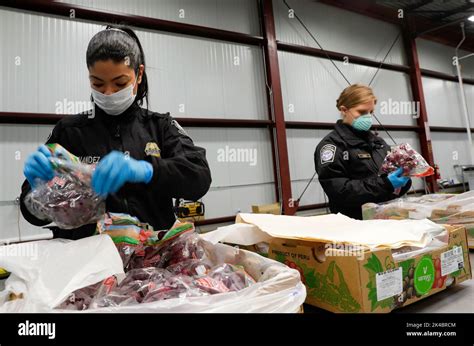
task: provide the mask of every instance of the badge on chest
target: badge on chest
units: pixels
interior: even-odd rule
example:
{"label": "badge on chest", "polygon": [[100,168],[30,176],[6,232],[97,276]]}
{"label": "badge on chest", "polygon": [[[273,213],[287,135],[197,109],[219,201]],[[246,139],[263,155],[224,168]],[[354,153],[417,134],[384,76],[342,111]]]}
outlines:
{"label": "badge on chest", "polygon": [[148,157],[149,156],[161,157],[161,151],[157,144],[154,142],[149,142],[146,144],[145,153]]}
{"label": "badge on chest", "polygon": [[371,159],[371,157],[372,157],[370,153],[362,152],[363,153],[358,153],[358,155],[357,155],[359,159]]}

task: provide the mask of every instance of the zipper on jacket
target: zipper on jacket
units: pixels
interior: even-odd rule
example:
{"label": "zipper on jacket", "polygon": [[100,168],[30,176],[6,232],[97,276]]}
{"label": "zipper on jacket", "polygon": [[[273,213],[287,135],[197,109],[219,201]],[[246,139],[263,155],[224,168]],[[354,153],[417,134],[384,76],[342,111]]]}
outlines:
{"label": "zipper on jacket", "polygon": [[124,197],[123,199],[125,207],[126,213],[130,215],[131,215],[130,213],[127,199]]}
{"label": "zipper on jacket", "polygon": [[[124,208],[126,213],[130,215],[130,212],[128,202],[126,197],[123,197],[123,202]],[[118,139],[120,138],[121,139],[120,129],[120,124],[116,124],[116,129],[114,137]],[[120,140],[120,149],[123,153],[123,144],[122,140]]]}

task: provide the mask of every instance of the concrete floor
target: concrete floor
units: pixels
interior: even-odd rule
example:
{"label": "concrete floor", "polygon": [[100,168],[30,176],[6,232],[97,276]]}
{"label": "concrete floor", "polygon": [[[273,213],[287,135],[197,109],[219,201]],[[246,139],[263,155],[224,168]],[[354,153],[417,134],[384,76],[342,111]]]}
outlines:
{"label": "concrete floor", "polygon": [[[439,293],[408,306],[394,311],[394,313],[474,313],[474,280],[472,279],[445,290]],[[319,313],[324,314],[330,312],[304,304],[305,313]],[[470,256],[471,265],[474,265],[474,253],[471,249]],[[0,292],[4,289],[4,280],[0,280]]]}

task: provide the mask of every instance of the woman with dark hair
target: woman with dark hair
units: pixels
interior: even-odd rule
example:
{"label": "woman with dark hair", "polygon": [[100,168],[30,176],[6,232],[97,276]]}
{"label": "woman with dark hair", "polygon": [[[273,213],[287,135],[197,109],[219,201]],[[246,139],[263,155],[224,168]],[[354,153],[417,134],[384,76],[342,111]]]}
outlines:
{"label": "woman with dark hair", "polygon": [[[169,115],[148,111],[148,84],[144,52],[137,36],[130,28],[109,25],[105,30],[99,32],[90,41],[87,49],[86,58],[90,81],[93,105],[92,111],[64,117],[55,126],[46,143],[57,143],[86,162],[100,160],[92,176],[92,188],[106,199],[106,211],[111,212],[123,212],[134,216],[158,229],[168,229],[175,221],[172,198],[199,200],[208,190],[212,180],[204,149],[196,146],[177,122]],[[43,145],[27,159],[24,167],[25,181],[22,186],[21,201],[21,211],[26,220],[35,225],[41,226],[49,224],[51,220],[38,219],[30,213],[24,202],[24,197],[39,180],[51,180],[54,174],[49,158],[50,154],[47,148]],[[95,224],[89,224],[73,230],[67,230],[51,227],[54,237],[77,239],[92,235],[95,231]],[[141,108],[145,100],[147,109]]]}

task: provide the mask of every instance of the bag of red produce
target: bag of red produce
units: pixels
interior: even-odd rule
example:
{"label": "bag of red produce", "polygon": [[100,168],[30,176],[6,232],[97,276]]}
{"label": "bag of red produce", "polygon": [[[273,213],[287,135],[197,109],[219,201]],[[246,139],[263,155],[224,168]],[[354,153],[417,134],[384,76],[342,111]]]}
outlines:
{"label": "bag of red produce", "polygon": [[171,299],[178,298],[196,297],[207,296],[210,294],[207,291],[202,289],[196,285],[192,277],[181,275],[175,275],[170,277],[163,282],[158,284],[147,293],[143,300],[143,303],[147,303]]}
{"label": "bag of red produce", "polygon": [[[124,268],[127,270],[146,267],[152,267],[165,268],[170,265],[180,262],[184,260],[193,258],[198,259],[202,258],[204,251],[198,244],[199,239],[195,235],[191,237],[190,234],[194,233],[194,225],[191,223],[177,223],[168,231],[154,231],[146,237],[141,237],[140,244],[135,250],[128,263]],[[109,234],[114,240],[114,234],[109,232]]]}
{"label": "bag of red produce", "polygon": [[130,305],[142,303],[145,297],[158,286],[164,285],[164,284],[171,276],[171,274],[165,270],[152,267],[147,268],[133,269],[128,272],[123,280],[106,295],[102,295],[93,300],[91,304],[91,308],[109,307],[118,306]]}
{"label": "bag of red produce", "polygon": [[83,225],[97,222],[105,212],[105,200],[94,192],[91,186],[91,176],[95,166],[81,163],[79,158],[70,153],[58,144],[48,144],[47,147],[50,151],[52,155],[50,159],[52,165],[55,172],[54,178],[49,181],[38,181],[38,184],[25,196],[25,204],[29,211],[39,219],[54,221],[58,227],[65,229],[72,229],[77,228]]}
{"label": "bag of red produce", "polygon": [[[145,248],[144,247],[148,242],[151,237],[156,237],[156,233],[151,225],[139,221],[136,217],[120,213],[109,213],[111,212],[105,214],[103,218],[97,222],[96,233],[109,235],[115,243],[126,269],[140,268],[144,267],[143,261],[138,265],[134,265],[130,264],[131,260],[136,255],[143,260]],[[151,262],[149,266],[154,266]]]}
{"label": "bag of red produce", "polygon": [[211,268],[211,264],[207,260],[195,259],[188,259],[178,263],[174,264],[165,268],[174,275],[180,274],[190,276],[202,276],[207,274]]}
{"label": "bag of red produce", "polygon": [[388,153],[381,167],[381,172],[388,174],[402,167],[404,176],[421,177],[429,176],[434,174],[434,170],[419,153],[412,148],[407,142],[393,147],[390,153]]}
{"label": "bag of red produce", "polygon": [[212,278],[216,279],[220,281],[227,287],[229,291],[238,291],[255,284],[256,281],[248,274],[242,266],[225,263],[211,269],[208,275]]}
{"label": "bag of red produce", "polygon": [[115,288],[117,284],[117,280],[115,276],[111,276],[101,282],[82,288],[71,293],[65,301],[59,305],[59,308],[69,310],[87,310],[93,303],[93,301],[98,300],[107,295]]}
{"label": "bag of red produce", "polygon": [[159,253],[161,257],[159,262],[157,264],[158,267],[165,268],[184,261],[193,259],[197,260],[201,260],[205,259],[205,251],[202,245],[202,240],[199,235],[193,232],[194,233],[186,233],[166,244],[160,249]]}

